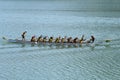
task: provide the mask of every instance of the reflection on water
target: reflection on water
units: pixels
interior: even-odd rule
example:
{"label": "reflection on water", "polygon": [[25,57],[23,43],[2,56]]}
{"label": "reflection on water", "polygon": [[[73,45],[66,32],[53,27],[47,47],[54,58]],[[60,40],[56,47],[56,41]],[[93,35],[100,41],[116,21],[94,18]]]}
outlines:
{"label": "reflection on water", "polygon": [[[46,44],[41,45],[33,44],[5,44],[0,46],[0,65],[5,67],[3,68],[2,69],[2,73],[0,73],[4,77],[7,75],[13,76],[13,77],[21,79],[25,79],[24,76],[28,76],[31,80],[35,75],[38,78],[34,77],[38,80],[41,78],[45,78],[42,76],[47,76],[47,78],[45,77],[46,80],[48,79],[52,80],[53,78],[54,77],[60,79],[62,78],[63,80],[66,79],[72,80],[73,79],[104,79],[108,80],[113,79],[118,79],[120,78],[119,75],[120,75],[118,70],[119,70],[120,65],[118,60],[120,58],[118,54],[120,50],[120,47],[119,40],[113,40],[113,41],[106,43],[95,44],[89,45],[79,45],[79,48],[77,45],[77,47],[73,45],[50,45]],[[10,73],[19,75],[19,77],[11,75],[12,74]],[[19,73],[24,73],[20,75]],[[29,76],[29,75],[33,75],[34,76]],[[48,74],[48,72],[50,73],[52,74]],[[3,65],[8,65],[6,66]],[[9,78],[11,77],[6,77]],[[4,72],[4,76],[3,74]]]}
{"label": "reflection on water", "polygon": [[[31,78],[37,75],[42,77],[43,75],[50,79],[53,79],[54,76],[58,78],[60,80],[62,75],[62,79],[66,79],[66,78],[71,80],[71,78],[77,79],[112,79],[110,78],[115,79],[120,78],[119,75],[119,70],[118,72],[120,65],[118,61],[116,61],[120,58],[119,57],[118,53],[112,53],[117,50],[119,51],[120,46],[120,44],[118,48],[116,47],[112,47],[112,44],[111,47],[103,47],[99,48],[99,46],[96,46],[93,51],[90,49],[93,49],[93,47],[86,47],[88,46],[77,48],[56,48],[52,49],[45,46],[43,47],[44,46],[39,47],[35,45],[36,46],[32,47],[29,45],[25,45],[25,47],[21,48],[19,47],[18,49],[14,48],[12,50],[10,49],[5,49],[9,51],[8,53],[7,51],[2,53],[1,54],[1,60],[4,60],[8,66],[4,67],[2,71],[6,74],[4,75],[10,75],[10,73],[14,73],[10,70],[14,70],[18,75],[17,71],[22,72],[26,71],[25,72],[27,75],[28,76],[28,74],[34,76],[29,76]],[[26,74],[21,74],[19,78],[20,79]],[[52,73],[51,76],[47,76],[50,75],[48,72]],[[115,76],[110,76],[110,75],[114,75]],[[2,51],[3,50],[0,50],[1,53]],[[111,72],[111,68],[113,69]],[[84,76],[89,75],[86,77]],[[14,63],[14,65],[11,64]],[[117,68],[118,70],[115,69]],[[117,57],[118,59],[116,59]],[[29,71],[30,69],[30,73]],[[2,72],[1,74],[3,74]],[[40,78],[39,76],[38,78]],[[9,68],[10,67],[12,68]],[[7,69],[8,68],[10,69]],[[76,74],[73,74],[74,73]],[[77,78],[76,77],[77,75]]]}

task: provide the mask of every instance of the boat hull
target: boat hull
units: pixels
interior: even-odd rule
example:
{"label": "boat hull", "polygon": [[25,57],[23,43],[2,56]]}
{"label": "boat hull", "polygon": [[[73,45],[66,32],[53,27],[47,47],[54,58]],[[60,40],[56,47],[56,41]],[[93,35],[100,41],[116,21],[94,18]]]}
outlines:
{"label": "boat hull", "polygon": [[36,42],[26,41],[15,39],[8,39],[7,42],[10,43],[23,44],[27,44],[40,45],[57,45],[55,46],[64,45],[69,45],[67,46],[71,45],[75,45],[74,46],[85,44],[90,44],[85,42],[81,43],[61,43],[63,42],[58,43],[52,42],[53,43],[47,42]]}

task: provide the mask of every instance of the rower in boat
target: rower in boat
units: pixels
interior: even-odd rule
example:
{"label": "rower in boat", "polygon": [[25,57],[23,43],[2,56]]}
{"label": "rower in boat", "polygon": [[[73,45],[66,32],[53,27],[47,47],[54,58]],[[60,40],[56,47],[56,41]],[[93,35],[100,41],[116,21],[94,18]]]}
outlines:
{"label": "rower in boat", "polygon": [[85,41],[84,36],[83,34],[80,40],[80,43],[84,43],[82,42]]}
{"label": "rower in boat", "polygon": [[43,39],[43,42],[47,42],[47,37],[46,35]]}
{"label": "rower in boat", "polygon": [[90,40],[87,41],[87,43],[93,43],[95,41],[95,37],[93,36],[91,36]]}
{"label": "rower in boat", "polygon": [[56,38],[55,41],[55,43],[59,43],[59,38]]}
{"label": "rower in boat", "polygon": [[91,36],[91,42],[93,43],[95,41],[95,37],[93,36]]}
{"label": "rower in boat", "polygon": [[37,42],[42,42],[43,41],[42,36],[42,34],[39,38],[38,36]]}
{"label": "rower in boat", "polygon": [[72,43],[73,42],[72,37],[68,37],[70,38],[67,38],[67,42],[70,43]]}
{"label": "rower in boat", "polygon": [[78,37],[77,37],[73,39],[73,43],[78,43]]}
{"label": "rower in boat", "polygon": [[61,42],[61,36],[59,36],[59,42]]}
{"label": "rower in boat", "polygon": [[67,41],[67,37],[65,35],[65,37],[61,39],[62,44],[63,43],[66,43]]}
{"label": "rower in boat", "polygon": [[60,43],[61,41],[61,37],[60,36],[55,39],[55,43]]}
{"label": "rower in boat", "polygon": [[53,37],[50,37],[49,39],[49,43],[52,43],[53,41]]}
{"label": "rower in boat", "polygon": [[21,36],[22,36],[22,41],[25,41],[25,35],[27,32],[28,31],[24,31]]}
{"label": "rower in boat", "polygon": [[36,42],[36,38],[37,37],[33,36],[32,35],[31,42]]}

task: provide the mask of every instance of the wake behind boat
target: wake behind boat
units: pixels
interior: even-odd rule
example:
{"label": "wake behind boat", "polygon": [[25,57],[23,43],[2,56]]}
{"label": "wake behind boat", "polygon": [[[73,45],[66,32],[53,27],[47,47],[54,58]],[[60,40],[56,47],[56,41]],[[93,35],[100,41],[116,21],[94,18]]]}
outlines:
{"label": "wake behind boat", "polygon": [[2,38],[2,39],[9,43],[13,43],[24,44],[31,44],[36,42],[33,42],[25,40],[13,39],[8,39],[5,37]]}

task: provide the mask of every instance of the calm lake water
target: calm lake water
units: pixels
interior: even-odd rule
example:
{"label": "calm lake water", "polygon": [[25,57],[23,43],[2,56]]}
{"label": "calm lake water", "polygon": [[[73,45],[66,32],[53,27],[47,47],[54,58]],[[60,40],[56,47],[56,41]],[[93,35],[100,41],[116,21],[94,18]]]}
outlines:
{"label": "calm lake water", "polygon": [[[92,5],[92,1],[87,3],[88,7],[84,6],[84,0],[80,4],[80,1],[69,1],[65,0],[59,1],[18,1],[12,0],[14,1],[0,1],[0,80],[119,80],[120,78],[120,14],[119,10],[112,10],[116,8],[114,7],[110,11],[109,7],[110,5],[106,6],[106,4],[100,3],[104,5],[99,9],[100,5]],[[34,35],[38,36],[42,34],[44,36],[52,36],[56,37],[60,36],[62,37],[66,36],[79,37],[79,38],[84,34],[86,39],[89,39],[91,35],[94,35],[96,39],[95,44],[92,46],[85,45],[78,47],[68,47],[52,46],[54,47],[48,46],[37,46],[39,45],[32,46],[29,44],[24,45],[20,44],[14,44],[8,43],[2,39],[3,36],[9,39],[21,39],[21,34],[23,31],[27,31],[26,38],[28,40],[30,40],[31,36]],[[103,41],[109,39],[112,41],[108,43],[106,43]],[[117,5],[116,9],[120,7]],[[117,4],[117,2],[113,5]]]}

